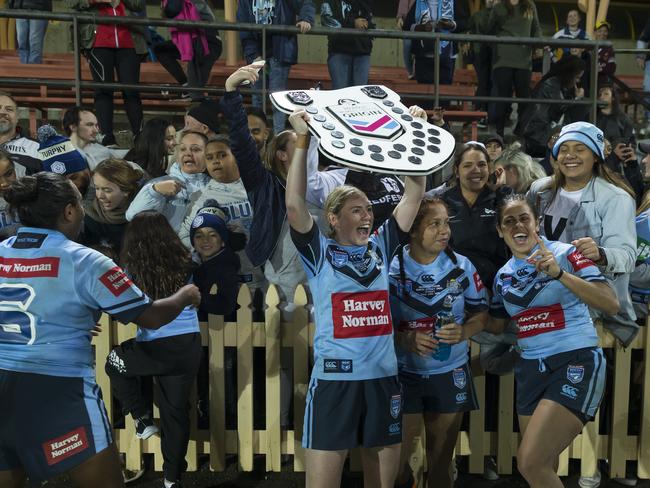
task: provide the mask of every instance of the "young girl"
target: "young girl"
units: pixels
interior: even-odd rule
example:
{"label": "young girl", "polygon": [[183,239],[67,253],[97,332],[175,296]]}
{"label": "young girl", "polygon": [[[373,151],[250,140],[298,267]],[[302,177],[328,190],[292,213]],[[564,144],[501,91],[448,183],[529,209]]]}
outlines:
{"label": "young girl", "polygon": [[287,179],[286,206],[293,241],[301,256],[313,295],[316,321],[316,335],[314,343],[314,366],[308,392],[303,431],[303,445],[306,449],[307,488],[330,488],[340,484],[344,461],[350,448],[361,446],[366,486],[392,488],[397,474],[401,439],[401,396],[393,343],[393,330],[388,298],[388,266],[393,255],[415,218],[424,191],[424,177],[406,177],[404,196],[390,218],[375,233],[371,233],[373,219],[372,206],[364,193],[356,188],[345,185],[334,190],[326,201],[325,214],[330,230],[329,237],[322,236],[307,208],[305,200],[307,182],[306,157],[310,139],[307,123],[309,116],[302,110],[293,114],[289,119],[298,137]]}
{"label": "young girl", "polygon": [[[161,390],[158,400],[160,411],[162,436],[161,447],[164,459],[163,470],[165,488],[178,487],[181,475],[186,469],[185,456],[189,439],[190,423],[188,398],[197,373],[201,354],[201,342],[197,313],[195,307],[187,307],[173,320],[155,331],[138,328],[136,338],[128,340],[111,351],[106,361],[106,372],[110,376],[112,389],[122,405],[125,415],[130,413],[136,422],[136,435],[144,440],[157,432],[158,428],[153,424],[146,400],[140,389],[139,376],[154,376]],[[121,262],[132,280],[151,296],[156,298],[168,295],[188,283],[193,267],[190,252],[185,248],[164,216],[156,212],[146,211],[138,214],[128,226],[124,238],[121,256]]]}
{"label": "young girl", "polygon": [[[403,444],[399,486],[412,487],[413,481],[408,465],[414,436],[419,435],[420,417],[424,417],[428,473],[427,478],[429,487],[451,488],[453,484],[450,465],[464,411],[478,409],[468,357],[468,338],[482,330],[487,319],[487,292],[475,268],[467,258],[452,252],[448,245],[451,235],[446,205],[440,199],[428,197],[423,200],[411,230],[409,242],[391,263],[390,274],[391,310],[397,328],[397,354],[400,380],[404,394],[403,419]],[[447,320],[444,326],[436,322]],[[448,312],[454,317],[444,317]]]}
{"label": "young girl", "polygon": [[516,320],[521,358],[515,369],[517,388],[517,410],[522,437],[517,456],[519,470],[532,488],[561,488],[563,484],[556,473],[559,455],[581,431],[586,422],[593,419],[602,399],[605,380],[605,359],[598,345],[598,337],[589,313],[589,307],[614,315],[620,307],[616,296],[594,262],[572,245],[539,238],[539,216],[523,195],[514,195],[505,199],[497,211],[497,229],[514,255],[498,272],[494,284],[491,311],[493,317],[488,331],[500,333],[509,318]]}

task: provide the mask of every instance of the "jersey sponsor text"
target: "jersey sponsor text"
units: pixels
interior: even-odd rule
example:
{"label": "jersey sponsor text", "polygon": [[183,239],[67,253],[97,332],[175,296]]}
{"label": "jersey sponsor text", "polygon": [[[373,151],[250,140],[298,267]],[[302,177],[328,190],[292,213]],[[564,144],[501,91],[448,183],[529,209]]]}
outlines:
{"label": "jersey sponsor text", "polygon": [[0,276],[10,278],[52,277],[58,277],[60,259],[56,257],[30,258],[8,258],[0,257]]}
{"label": "jersey sponsor text", "polygon": [[595,266],[594,262],[588,258],[584,257],[579,251],[574,251],[567,256],[568,261],[570,262],[572,266],[574,271],[578,271],[584,268],[591,266]]}
{"label": "jersey sponsor text", "polygon": [[352,293],[341,292],[332,294],[332,316],[334,327],[334,338],[343,339],[385,335],[392,334],[392,322],[388,302],[388,292],[384,290]]}
{"label": "jersey sponsor text", "polygon": [[89,446],[85,427],[82,426],[60,437],[44,442],[42,446],[48,465],[54,465],[82,451],[86,450]]}
{"label": "jersey sponsor text", "polygon": [[105,273],[99,278],[101,283],[116,297],[120,295],[132,286],[132,282],[120,267],[116,266]]}
{"label": "jersey sponsor text", "polygon": [[543,307],[536,307],[528,309],[513,317],[517,323],[519,339],[534,336],[540,334],[565,328],[565,321],[564,312],[560,303]]}

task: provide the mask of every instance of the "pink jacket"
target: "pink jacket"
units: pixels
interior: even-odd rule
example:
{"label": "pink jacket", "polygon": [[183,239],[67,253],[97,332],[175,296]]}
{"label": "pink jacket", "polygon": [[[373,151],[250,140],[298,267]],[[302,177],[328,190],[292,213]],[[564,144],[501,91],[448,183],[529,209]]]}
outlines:
{"label": "pink jacket", "polygon": [[[203,29],[185,29],[170,27],[169,29],[172,41],[179,50],[181,61],[191,61],[194,57],[194,50],[193,45],[195,38],[200,37],[204,55],[209,54],[209,49],[207,39]],[[180,14],[174,17],[179,20],[187,20],[200,21],[202,20],[195,6],[191,0],[184,0],[182,9]],[[166,5],[166,0],[162,3]]]}

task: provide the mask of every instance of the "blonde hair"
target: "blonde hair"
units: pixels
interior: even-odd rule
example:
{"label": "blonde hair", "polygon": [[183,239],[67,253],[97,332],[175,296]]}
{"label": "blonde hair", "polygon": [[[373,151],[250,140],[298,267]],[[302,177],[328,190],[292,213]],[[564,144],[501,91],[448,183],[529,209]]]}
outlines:
{"label": "blonde hair", "polygon": [[516,193],[524,192],[529,188],[533,181],[545,177],[546,173],[541,165],[533,160],[529,155],[521,151],[519,143],[516,143],[505,149],[495,162],[495,166],[501,166],[505,169],[514,168],[517,172],[519,179],[519,188],[512,188]]}
{"label": "blonde hair", "polygon": [[276,135],[267,146],[265,156],[264,154],[265,166],[277,176],[285,180],[287,177],[287,171],[282,161],[276,158],[276,151],[286,151],[287,145],[294,133],[294,130],[285,130]]}
{"label": "blonde hair", "polygon": [[329,220],[329,214],[338,215],[347,201],[352,198],[359,197],[367,198],[366,194],[356,187],[349,185],[343,185],[334,189],[328,196],[325,202],[324,209],[324,214],[328,222],[329,230],[327,233],[328,237],[333,238],[335,237],[335,231]]}

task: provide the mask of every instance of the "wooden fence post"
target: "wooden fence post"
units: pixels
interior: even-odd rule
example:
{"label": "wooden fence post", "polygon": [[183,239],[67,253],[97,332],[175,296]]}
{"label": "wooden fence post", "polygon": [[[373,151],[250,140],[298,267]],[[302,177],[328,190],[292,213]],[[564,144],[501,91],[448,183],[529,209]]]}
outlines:
{"label": "wooden fence post", "polygon": [[225,411],[226,398],[225,393],[225,370],[224,366],[225,346],[224,333],[225,325],[223,316],[209,315],[208,320],[209,380],[210,430],[210,466],[213,471],[224,471],[226,467],[226,444]]}
{"label": "wooden fence post", "polygon": [[303,423],[306,397],[309,381],[309,314],[306,307],[308,303],[306,291],[303,286],[298,286],[295,294],[294,301],[296,308],[293,313],[293,320],[291,334],[293,338],[294,370],[294,471],[299,472],[305,471],[305,452],[302,446]]}
{"label": "wooden fence post", "polygon": [[251,299],[250,291],[247,286],[242,286],[239,291],[238,300],[240,307],[237,313],[237,380],[238,402],[238,428],[237,432],[239,460],[239,468],[243,471],[253,471],[254,442],[253,421],[253,347]]}
{"label": "wooden fence post", "polygon": [[281,337],[281,312],[279,308],[280,298],[276,286],[271,284],[266,295],[265,331],[266,343],[265,347],[266,369],[266,471],[281,472],[282,438],[280,419],[281,402],[280,369]]}

